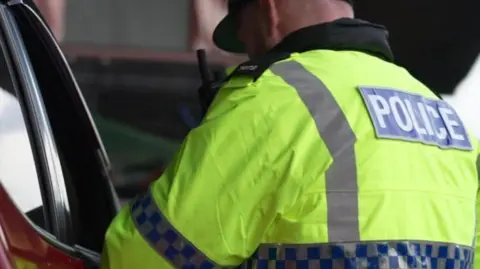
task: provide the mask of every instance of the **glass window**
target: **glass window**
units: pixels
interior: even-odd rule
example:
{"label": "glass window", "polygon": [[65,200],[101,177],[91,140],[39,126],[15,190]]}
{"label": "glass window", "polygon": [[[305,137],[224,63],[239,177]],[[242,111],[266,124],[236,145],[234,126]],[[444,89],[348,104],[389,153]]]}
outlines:
{"label": "glass window", "polygon": [[39,182],[32,150],[24,116],[17,97],[13,89],[13,85],[3,55],[0,58],[0,180],[3,185],[20,210],[28,215],[33,222],[42,227],[44,221],[43,216],[42,199]]}
{"label": "glass window", "polygon": [[[151,60],[142,60],[140,50],[132,49],[129,53],[132,59],[123,59],[112,56],[107,63],[101,56],[106,54],[109,50],[99,50],[91,53],[98,53],[96,57],[86,56],[79,52],[70,62],[77,80],[84,95],[112,165],[115,174],[113,183],[120,199],[124,202],[147,190],[150,183],[159,177],[179,148],[183,139],[191,129],[198,125],[201,119],[201,112],[197,92],[200,83],[197,64],[193,61],[189,63]],[[222,72],[228,61],[240,62],[239,58],[226,59],[209,63],[212,73]],[[152,58],[159,59],[160,54]]]}
{"label": "glass window", "polygon": [[115,59],[111,59],[108,63],[99,64],[101,59],[89,58],[77,59],[71,64],[90,109],[97,128],[110,159],[115,175],[113,183],[121,200],[125,201],[148,189],[148,185],[159,177],[174,155],[179,148],[182,141],[190,129],[198,124],[200,120],[200,108],[196,90],[200,84],[198,80],[198,67],[194,64]]}

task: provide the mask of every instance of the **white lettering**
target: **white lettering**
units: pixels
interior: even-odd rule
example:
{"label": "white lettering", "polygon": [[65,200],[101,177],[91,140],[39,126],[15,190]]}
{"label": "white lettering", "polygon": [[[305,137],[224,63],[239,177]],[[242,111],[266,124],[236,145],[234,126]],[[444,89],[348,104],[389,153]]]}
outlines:
{"label": "white lettering", "polygon": [[463,135],[456,133],[454,127],[456,127],[460,126],[460,123],[454,120],[449,118],[449,116],[454,114],[454,113],[451,109],[440,107],[439,110],[441,116],[447,128],[449,133],[453,139],[460,140],[465,140],[465,138]]}
{"label": "white lettering", "polygon": [[414,93],[410,93],[399,90],[370,87],[359,87],[360,92],[363,97],[375,130],[375,134],[378,139],[396,139],[411,142],[418,142],[426,144],[436,145],[441,148],[472,149],[472,145],[469,140],[469,137],[464,128],[461,120],[453,108],[449,106],[442,100],[426,98],[420,94]]}
{"label": "white lettering", "polygon": [[[393,114],[395,120],[398,126],[404,131],[409,132],[413,130],[413,122],[408,113],[404,103],[402,102],[398,96],[394,96],[390,98],[389,99],[389,100]],[[403,113],[405,118],[405,121],[403,121],[399,113]],[[400,112],[398,108],[400,108]]]}
{"label": "white lettering", "polygon": [[413,122],[414,129],[421,134],[425,135],[426,133],[427,135],[427,130],[419,125],[416,115],[415,111],[414,111],[411,103],[410,100],[406,99],[405,102],[405,104],[412,120]]}
{"label": "white lettering", "polygon": [[389,115],[390,111],[387,101],[382,96],[378,95],[369,95],[368,97],[372,105],[377,118],[381,128],[386,128],[386,124],[384,118],[384,116]]}
{"label": "white lettering", "polygon": [[418,101],[417,106],[420,111],[421,116],[425,125],[426,130],[429,136],[430,135],[434,135],[432,124],[428,115],[424,104]]}
{"label": "white lettering", "polygon": [[[435,129],[435,133],[438,139],[444,140],[447,136],[447,131],[445,128],[441,127],[436,130]],[[428,112],[433,116],[431,117],[437,118],[435,119],[440,119],[440,116],[435,109],[435,108],[432,107],[427,105],[426,107]]]}

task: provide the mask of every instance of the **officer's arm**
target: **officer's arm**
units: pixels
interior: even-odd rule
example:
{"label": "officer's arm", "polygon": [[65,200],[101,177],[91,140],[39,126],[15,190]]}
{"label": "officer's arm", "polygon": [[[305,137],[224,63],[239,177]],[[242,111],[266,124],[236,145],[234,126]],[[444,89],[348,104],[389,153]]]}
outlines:
{"label": "officer's arm", "polygon": [[[276,215],[282,208],[282,202],[289,202],[279,200],[282,189],[291,187],[286,180],[288,176],[282,171],[276,170],[273,162],[277,161],[271,153],[271,149],[282,146],[271,142],[271,127],[267,116],[245,109],[245,112],[231,111],[203,125],[189,134],[181,150],[163,176],[151,187],[158,206],[164,217],[166,229],[177,230],[175,244],[190,245],[195,248],[196,255],[208,257],[211,263],[221,265],[238,265],[255,251],[261,239],[273,223]],[[182,262],[177,262],[176,266],[186,265]],[[238,111],[245,108],[237,107]]]}
{"label": "officer's arm", "polygon": [[[178,268],[189,265],[199,268],[202,262],[223,266],[238,265],[251,256],[274,223],[277,214],[283,210],[284,206],[292,204],[297,187],[292,179],[291,171],[287,168],[291,157],[278,138],[272,137],[276,133],[274,124],[270,118],[270,108],[255,103],[255,97],[251,101],[245,88],[242,94],[231,98],[247,99],[229,107],[221,105],[213,111],[214,116],[205,121],[201,126],[191,131],[184,142],[180,151],[161,177],[152,185],[151,190],[161,217],[147,223],[139,212],[146,209],[151,216],[153,209],[146,198],[132,207],[132,218],[139,230],[149,232],[150,227],[155,227],[161,233],[144,234],[145,239],[152,245],[162,245],[156,252]],[[293,195],[283,195],[284,190],[288,190]],[[173,247],[178,253],[174,255]],[[183,249],[187,254],[181,254]]]}

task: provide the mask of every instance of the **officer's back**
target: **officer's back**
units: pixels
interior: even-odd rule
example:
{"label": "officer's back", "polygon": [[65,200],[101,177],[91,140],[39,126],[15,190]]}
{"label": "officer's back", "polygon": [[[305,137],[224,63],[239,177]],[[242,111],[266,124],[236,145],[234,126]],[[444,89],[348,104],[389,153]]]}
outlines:
{"label": "officer's back", "polygon": [[242,265],[248,268],[423,268],[472,268],[476,225],[476,200],[478,181],[475,164],[478,154],[478,143],[469,135],[454,110],[402,68],[395,65],[387,40],[387,32],[383,27],[351,18],[352,6],[339,0],[262,0],[232,1],[229,15],[217,28],[215,40],[220,47],[232,51],[241,51],[243,45],[227,34],[238,33],[252,59],[238,66],[223,84],[201,125],[190,133],[172,164],[146,195],[120,214],[107,234],[106,254],[110,265],[135,266],[146,268],[169,264],[178,268],[205,268]]}
{"label": "officer's back", "polygon": [[[326,170],[325,183],[317,178],[312,179],[312,189],[325,188],[327,199],[324,213],[329,215],[327,222],[329,241],[384,240],[396,240],[429,238],[428,241],[455,242],[471,247],[475,228],[475,206],[477,183],[475,161],[478,155],[477,144],[473,136],[469,136],[460,119],[452,107],[440,100],[426,87],[410,75],[406,70],[375,56],[356,51],[339,51],[319,50],[306,52],[292,57],[292,62],[274,64],[271,68],[296,90],[312,116],[323,142],[309,138],[299,138],[299,143],[308,143],[309,157],[331,155],[320,163],[316,157],[302,165],[309,174],[319,174]],[[306,130],[305,120],[301,116],[289,122],[292,129]],[[318,197],[311,198],[311,207],[316,205]],[[358,220],[352,221],[358,213]],[[289,66],[285,70],[282,65]]]}

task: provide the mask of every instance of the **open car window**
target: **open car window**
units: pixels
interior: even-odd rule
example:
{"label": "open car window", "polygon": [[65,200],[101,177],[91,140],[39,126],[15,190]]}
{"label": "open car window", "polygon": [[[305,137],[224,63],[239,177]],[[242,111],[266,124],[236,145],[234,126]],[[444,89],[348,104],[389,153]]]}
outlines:
{"label": "open car window", "polygon": [[0,181],[6,189],[14,201],[17,205],[18,209],[27,215],[33,223],[46,230],[42,197],[36,165],[34,158],[34,151],[27,127],[27,116],[22,109],[19,98],[19,92],[15,90],[6,61],[5,54],[1,52],[0,63]]}
{"label": "open car window", "polygon": [[[132,50],[130,55],[133,59],[127,59],[116,56],[105,56],[103,51],[98,51],[98,55],[77,56],[70,58],[71,65],[90,109],[100,135],[112,164],[112,168],[115,174],[114,185],[121,200],[126,201],[145,191],[150,183],[158,178],[179,148],[182,141],[189,131],[197,126],[201,119],[200,106],[196,90],[201,82],[196,62],[178,63],[156,60],[148,60],[135,59],[138,51]],[[209,65],[213,71],[223,71],[223,65],[216,63]],[[111,57],[107,62],[103,57]]]}

